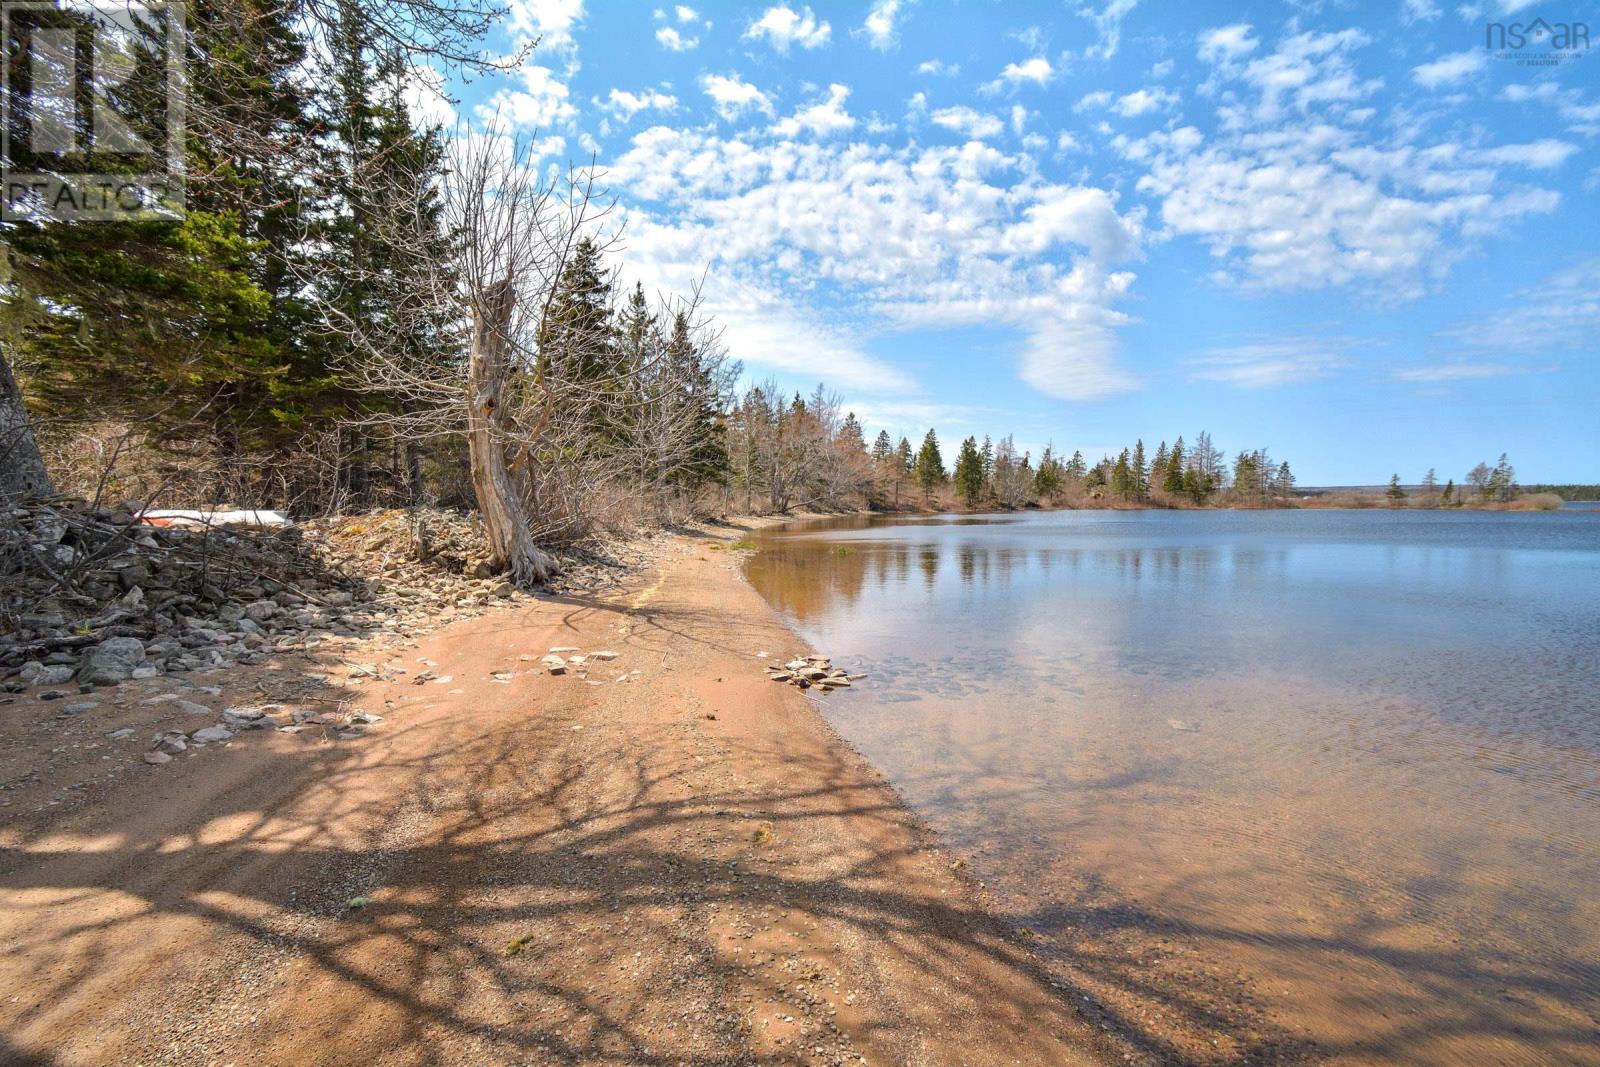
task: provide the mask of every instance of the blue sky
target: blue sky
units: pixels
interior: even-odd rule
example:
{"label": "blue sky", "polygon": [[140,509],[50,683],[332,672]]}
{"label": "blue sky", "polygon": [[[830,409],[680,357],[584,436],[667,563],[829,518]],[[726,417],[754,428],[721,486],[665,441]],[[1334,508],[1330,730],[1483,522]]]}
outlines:
{"label": "blue sky", "polygon": [[618,205],[624,278],[681,292],[706,272],[705,298],[747,374],[806,391],[824,380],[869,427],[916,439],[931,425],[950,446],[968,434],[1014,434],[1020,448],[1102,451],[1208,430],[1223,449],[1267,447],[1310,485],[1416,480],[1436,466],[1441,481],[1508,450],[1524,481],[1600,480],[1600,222],[1600,54],[1567,55],[1552,66],[1547,39],[1529,44],[1534,64],[1486,47],[1486,24],[1585,18],[1600,32],[1600,9],[1520,0],[1177,3],[1131,0],[1022,4],[975,0],[661,5],[575,0],[514,0],[501,48],[540,33],[544,43],[519,70],[452,89],[455,117],[482,124],[490,114],[538,138],[550,164],[596,157]]}

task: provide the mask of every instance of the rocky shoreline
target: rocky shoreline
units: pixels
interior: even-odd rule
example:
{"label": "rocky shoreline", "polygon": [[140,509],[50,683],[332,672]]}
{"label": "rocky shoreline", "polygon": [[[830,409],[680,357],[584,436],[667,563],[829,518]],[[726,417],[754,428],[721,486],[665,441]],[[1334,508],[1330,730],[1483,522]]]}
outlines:
{"label": "rocky shoreline", "polygon": [[[105,508],[64,500],[11,507],[0,529],[0,568],[7,580],[0,602],[0,706],[24,694],[59,704],[62,715],[77,716],[100,709],[111,687],[172,677],[182,683],[141,699],[145,705],[164,705],[185,715],[151,734],[144,762],[160,766],[184,750],[225,742],[242,730],[320,731],[335,739],[352,740],[384,720],[374,713],[265,703],[214,708],[205,701],[221,690],[187,679],[289,655],[349,651],[433,632],[442,625],[516,607],[529,596],[489,571],[482,532],[468,516],[439,510],[388,511],[276,528],[229,525],[175,525],[134,505]],[[654,560],[660,537],[617,546],[605,555],[564,556],[562,577],[547,593],[600,590]]]}

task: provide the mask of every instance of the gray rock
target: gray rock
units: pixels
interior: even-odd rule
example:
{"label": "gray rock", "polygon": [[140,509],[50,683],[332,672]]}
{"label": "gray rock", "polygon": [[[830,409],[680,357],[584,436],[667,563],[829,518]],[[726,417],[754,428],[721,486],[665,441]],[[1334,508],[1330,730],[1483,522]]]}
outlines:
{"label": "gray rock", "polygon": [[28,686],[51,686],[65,684],[72,679],[74,672],[71,666],[49,666],[36,662],[30,662],[23,667],[18,679]]}
{"label": "gray rock", "polygon": [[149,751],[143,754],[143,759],[147,764],[156,765],[161,765],[171,762],[172,756],[165,752],[158,749]]}
{"label": "gray rock", "polygon": [[190,735],[190,742],[198,744],[218,743],[228,741],[235,735],[225,727],[220,725],[214,725],[196,731]]}
{"label": "gray rock", "polygon": [[119,740],[133,735],[137,732],[131,727],[125,727],[111,732],[106,736],[110,739]]}
{"label": "gray rock", "polygon": [[250,728],[255,726],[263,720],[266,713],[264,709],[256,707],[231,707],[223,711],[222,716],[223,722],[231,726]]}
{"label": "gray rock", "polygon": [[99,702],[95,701],[87,701],[68,704],[63,707],[63,712],[67,714],[81,714],[94,710],[100,706]]}
{"label": "gray rock", "polygon": [[145,658],[145,649],[142,642],[133,637],[114,637],[90,648],[85,655],[77,673],[78,681],[91,684],[117,684],[130,678],[134,669],[138,667]]}
{"label": "gray rock", "polygon": [[131,680],[145,680],[158,677],[162,674],[162,670],[158,667],[154,666],[141,666],[135,668],[130,674]]}
{"label": "gray rock", "polygon": [[154,750],[170,754],[174,754],[185,751],[188,746],[186,737],[182,733],[171,731],[167,731],[156,734],[154,741]]}
{"label": "gray rock", "polygon": [[244,610],[244,616],[254,622],[259,623],[272,618],[279,613],[280,607],[277,603],[269,600],[262,600],[247,605]]}
{"label": "gray rock", "polygon": [[172,701],[175,709],[189,714],[204,715],[208,716],[212,714],[212,709],[208,706],[184,699],[176,699]]}

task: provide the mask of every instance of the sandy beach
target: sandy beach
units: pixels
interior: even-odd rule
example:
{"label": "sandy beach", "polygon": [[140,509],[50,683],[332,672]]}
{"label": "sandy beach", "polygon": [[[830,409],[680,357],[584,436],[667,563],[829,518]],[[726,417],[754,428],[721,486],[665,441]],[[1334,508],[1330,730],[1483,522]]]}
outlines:
{"label": "sandy beach", "polygon": [[[767,681],[762,667],[805,650],[742,578],[732,528],[672,541],[655,568],[613,595],[538,599],[377,651],[281,661],[193,677],[217,707],[247,700],[360,708],[384,717],[362,737],[253,730],[151,767],[139,755],[172,715],[170,677],[101,691],[107,707],[73,716],[25,695],[5,708],[0,782],[0,1062],[20,1064],[799,1064],[1060,1064],[1125,1061],[1124,1051],[1053,984],[1024,941],[989,916],[983,893],[868,765],[840,741],[800,691]],[[555,677],[539,661],[551,648],[618,653]]]}

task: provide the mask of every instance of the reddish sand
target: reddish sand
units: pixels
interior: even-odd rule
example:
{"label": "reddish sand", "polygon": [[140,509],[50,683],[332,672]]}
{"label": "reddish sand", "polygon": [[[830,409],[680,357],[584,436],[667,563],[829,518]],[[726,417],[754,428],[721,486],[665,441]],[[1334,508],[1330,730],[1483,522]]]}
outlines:
{"label": "reddish sand", "polygon": [[[1023,942],[987,916],[982,898],[876,774],[834,736],[801,692],[765,680],[761,667],[801,650],[714,538],[688,539],[643,583],[607,600],[554,599],[448,627],[408,648],[348,657],[406,668],[391,681],[346,682],[343,661],[285,663],[196,680],[229,688],[215,704],[294,693],[294,673],[328,672],[339,686],[320,695],[388,716],[368,737],[347,741],[255,731],[152,768],[138,757],[169,713],[135,699],[172,683],[120,690],[122,705],[63,719],[57,706],[23,698],[0,712],[0,1062],[30,1064],[746,1064],[750,1063],[1063,1064],[1123,1061],[1125,1051],[1066,1002]],[[619,652],[585,677],[544,675],[537,660],[554,645]],[[451,681],[412,684],[428,659]],[[127,724],[140,733],[120,742],[104,734]]]}

